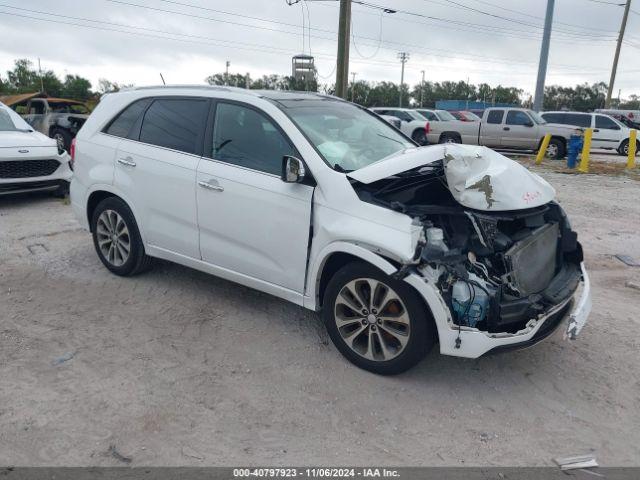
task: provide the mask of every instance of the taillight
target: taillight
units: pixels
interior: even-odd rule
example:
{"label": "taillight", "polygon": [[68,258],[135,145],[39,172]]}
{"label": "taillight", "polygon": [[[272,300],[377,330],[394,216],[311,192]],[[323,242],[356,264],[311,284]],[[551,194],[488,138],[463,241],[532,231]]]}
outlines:
{"label": "taillight", "polygon": [[430,123],[428,122],[426,122],[425,129],[425,134],[429,134],[430,132]]}
{"label": "taillight", "polygon": [[69,152],[71,159],[71,164],[73,167],[74,162],[75,162],[76,142],[76,138],[73,138],[71,142],[70,148],[70,152]]}

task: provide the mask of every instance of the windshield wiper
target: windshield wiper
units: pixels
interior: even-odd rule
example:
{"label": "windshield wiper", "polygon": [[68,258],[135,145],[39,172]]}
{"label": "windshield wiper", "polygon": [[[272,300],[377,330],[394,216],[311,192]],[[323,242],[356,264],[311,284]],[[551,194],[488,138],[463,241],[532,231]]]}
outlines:
{"label": "windshield wiper", "polygon": [[405,146],[404,143],[396,139],[392,138],[380,133],[377,133],[377,135],[389,140],[393,141],[402,145]]}
{"label": "windshield wiper", "polygon": [[352,170],[347,170],[343,168],[340,164],[336,163],[333,168],[334,168],[334,170],[340,173],[349,173],[354,171]]}

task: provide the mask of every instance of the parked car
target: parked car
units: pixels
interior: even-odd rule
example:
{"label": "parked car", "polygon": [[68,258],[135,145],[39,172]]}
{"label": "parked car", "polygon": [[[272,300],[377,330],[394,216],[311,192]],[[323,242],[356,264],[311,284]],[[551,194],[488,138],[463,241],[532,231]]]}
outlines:
{"label": "parked car", "polygon": [[486,108],[481,122],[454,122],[432,123],[427,139],[431,143],[461,143],[473,145],[482,145],[494,148],[502,149],[536,151],[540,146],[544,137],[548,132],[552,135],[547,154],[550,158],[559,159],[565,157],[567,142],[574,129],[567,126],[548,123],[534,111],[522,108],[501,108]]}
{"label": "parked car", "polygon": [[19,115],[4,104],[0,103],[0,195],[22,192],[39,191],[50,191],[59,196],[63,196],[67,193],[72,175],[72,171],[69,164],[70,157],[64,150],[60,149],[55,141],[33,130]]}
{"label": "parked car", "polygon": [[49,97],[36,93],[3,97],[1,100],[19,113],[32,128],[56,140],[61,147],[68,151],[70,149],[71,141],[75,136],[90,114],[88,107],[83,102],[68,99]]}
{"label": "parked car", "polygon": [[604,114],[609,115],[618,120],[630,128],[638,128],[640,125],[640,110],[622,109],[596,109],[595,112]]}
{"label": "parked car", "polygon": [[401,120],[394,116],[384,115],[379,115],[379,116],[392,125],[398,129],[401,129]]}
{"label": "parked car", "polygon": [[[551,111],[542,113],[541,116],[547,121],[551,123],[562,124],[583,128],[593,128],[592,141],[591,148],[612,150],[615,149],[621,155],[628,155],[630,129],[619,121],[607,115],[596,113],[570,112],[568,111]],[[637,145],[637,151],[640,151],[640,141],[636,139]]]}
{"label": "parked car", "polygon": [[404,108],[391,108],[375,107],[370,110],[379,115],[391,116],[399,119],[401,123],[400,130],[406,135],[420,145],[424,145],[426,142],[426,137],[429,127],[429,122],[425,121],[424,117],[414,111],[415,110]]}
{"label": "parked car", "polygon": [[479,122],[481,121],[481,117],[470,111],[451,111],[450,113],[458,120],[466,122]]}
{"label": "parked car", "polygon": [[487,148],[456,145],[419,146],[367,109],[336,98],[312,93],[244,90],[226,87],[147,87],[106,95],[80,131],[75,142],[75,173],[71,188],[71,206],[82,225],[91,231],[98,258],[113,273],[124,276],[143,272],[155,256],[219,276],[320,312],[336,349],[359,367],[382,374],[396,374],[418,363],[438,340],[441,354],[475,358],[492,351],[533,345],[563,324],[568,336],[575,337],[585,324],[590,308],[590,288],[580,245],[549,183],[515,162]]}
{"label": "parked car", "polygon": [[431,122],[453,122],[458,121],[451,113],[445,110],[416,109],[415,111]]}

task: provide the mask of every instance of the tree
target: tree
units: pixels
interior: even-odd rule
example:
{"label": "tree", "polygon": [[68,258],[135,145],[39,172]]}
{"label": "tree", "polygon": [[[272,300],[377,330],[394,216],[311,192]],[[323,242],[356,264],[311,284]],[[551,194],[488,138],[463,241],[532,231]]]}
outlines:
{"label": "tree", "polygon": [[62,90],[62,96],[85,101],[89,99],[92,95],[91,88],[92,86],[90,81],[77,75],[66,75]]}
{"label": "tree", "polygon": [[32,62],[27,59],[19,59],[14,61],[14,69],[7,72],[8,83],[14,92],[21,93],[39,91],[40,89],[38,73],[32,68]]}

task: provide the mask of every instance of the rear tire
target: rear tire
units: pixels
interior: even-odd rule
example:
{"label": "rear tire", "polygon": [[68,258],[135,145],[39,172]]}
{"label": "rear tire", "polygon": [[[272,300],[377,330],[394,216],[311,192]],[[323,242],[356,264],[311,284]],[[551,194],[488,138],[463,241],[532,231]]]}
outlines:
{"label": "rear tire", "polygon": [[144,247],[135,218],[127,204],[122,200],[116,197],[110,197],[101,201],[96,207],[92,215],[91,224],[95,249],[102,263],[113,273],[120,276],[132,276],[147,270],[152,265],[152,258],[146,255]]}
{"label": "rear tire", "polygon": [[59,129],[54,129],[51,133],[51,138],[55,139],[59,146],[63,148],[68,152],[70,148],[72,140],[72,135],[67,130]]}
{"label": "rear tire", "polygon": [[418,129],[413,132],[412,137],[412,138],[418,145],[423,146],[427,144],[428,143],[426,134],[424,130],[425,129]]}
{"label": "rear tire", "polygon": [[460,138],[458,135],[449,133],[444,133],[440,136],[439,141],[439,143],[453,143],[460,144],[462,143]]}
{"label": "rear tire", "polygon": [[328,283],[323,302],[323,319],[329,335],[337,349],[350,361],[360,368],[382,375],[393,375],[406,371],[421,361],[434,345],[437,329],[420,295],[406,282],[392,278],[369,264],[362,262],[352,262],[339,269]]}
{"label": "rear tire", "polygon": [[[617,150],[618,154],[624,156],[628,156],[629,144],[629,139],[625,139],[621,144]],[[640,141],[636,140],[636,157],[640,152]]]}

